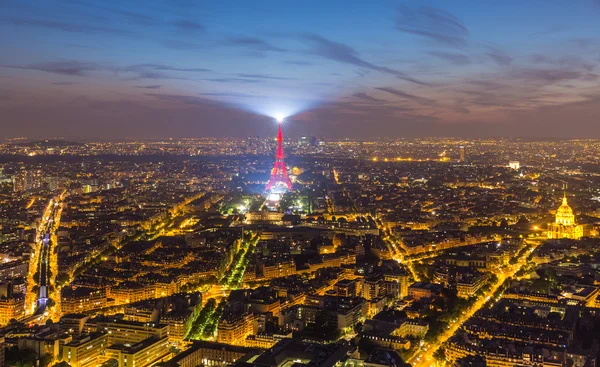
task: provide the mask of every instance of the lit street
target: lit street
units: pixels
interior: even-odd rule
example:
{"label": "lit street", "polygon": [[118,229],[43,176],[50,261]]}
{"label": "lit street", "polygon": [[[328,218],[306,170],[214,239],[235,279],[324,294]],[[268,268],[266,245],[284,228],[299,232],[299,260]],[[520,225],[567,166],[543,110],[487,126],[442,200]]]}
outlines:
{"label": "lit street", "polygon": [[461,317],[450,324],[448,329],[443,332],[435,341],[427,345],[427,350],[423,350],[419,349],[408,362],[415,367],[424,367],[431,366],[434,362],[433,356],[438,349],[460,328],[462,324],[472,316],[487,303],[498,289],[504,283],[506,279],[511,278],[526,264],[526,259],[535,249],[540,243],[536,241],[528,241],[525,246],[529,246],[529,251],[524,251],[523,255],[518,260],[516,264],[511,266],[506,270],[497,274],[498,281],[494,284],[488,292],[477,299],[474,304],[464,311]]}

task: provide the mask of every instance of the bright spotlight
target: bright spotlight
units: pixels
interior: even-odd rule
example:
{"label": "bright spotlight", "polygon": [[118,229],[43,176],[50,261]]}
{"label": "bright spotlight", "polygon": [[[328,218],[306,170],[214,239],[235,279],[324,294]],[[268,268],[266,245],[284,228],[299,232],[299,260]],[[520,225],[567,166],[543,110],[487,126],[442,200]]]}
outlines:
{"label": "bright spotlight", "polygon": [[278,123],[282,123],[285,118],[286,117],[282,114],[278,114],[274,116]]}

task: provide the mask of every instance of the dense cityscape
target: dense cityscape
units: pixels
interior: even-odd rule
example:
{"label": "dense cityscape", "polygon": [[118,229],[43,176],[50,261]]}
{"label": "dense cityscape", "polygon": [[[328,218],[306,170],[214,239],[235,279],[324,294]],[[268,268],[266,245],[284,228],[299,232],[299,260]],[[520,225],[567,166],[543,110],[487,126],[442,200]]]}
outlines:
{"label": "dense cityscape", "polygon": [[166,367],[229,366],[448,366],[595,366],[600,349],[600,270],[600,196],[598,166],[600,140],[412,139],[371,141],[322,139],[315,137],[285,138],[279,123],[279,135],[265,138],[103,142],[10,139],[0,145],[2,257],[0,312],[6,366],[24,362],[34,366],[161,366]]}
{"label": "dense cityscape", "polygon": [[600,0],[543,1],[389,0],[0,0],[0,367],[600,367]]}

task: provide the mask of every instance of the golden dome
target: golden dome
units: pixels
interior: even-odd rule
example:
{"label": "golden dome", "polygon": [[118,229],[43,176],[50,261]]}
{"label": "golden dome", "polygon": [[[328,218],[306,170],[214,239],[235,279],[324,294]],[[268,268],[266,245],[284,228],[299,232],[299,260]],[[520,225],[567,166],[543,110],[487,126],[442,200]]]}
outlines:
{"label": "golden dome", "polygon": [[563,196],[562,204],[557,210],[555,218],[555,223],[565,225],[575,225],[575,219],[572,208],[568,205],[567,201],[566,192],[564,198]]}

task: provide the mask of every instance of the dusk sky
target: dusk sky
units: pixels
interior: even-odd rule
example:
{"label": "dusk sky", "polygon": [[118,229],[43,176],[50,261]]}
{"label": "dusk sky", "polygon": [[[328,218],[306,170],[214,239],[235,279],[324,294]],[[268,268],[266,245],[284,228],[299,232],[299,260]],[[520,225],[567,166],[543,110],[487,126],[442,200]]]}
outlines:
{"label": "dusk sky", "polygon": [[0,118],[3,138],[21,136],[101,139],[268,135],[273,133],[272,115],[287,115],[286,134],[331,137],[412,137],[419,136],[600,138],[600,0],[414,1],[257,1],[198,0],[43,1],[1,0],[0,5]]}

